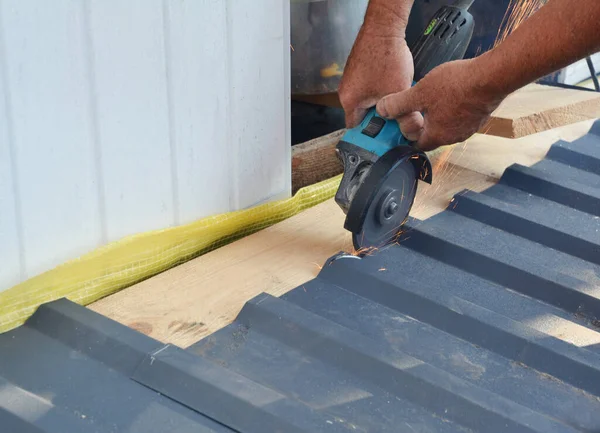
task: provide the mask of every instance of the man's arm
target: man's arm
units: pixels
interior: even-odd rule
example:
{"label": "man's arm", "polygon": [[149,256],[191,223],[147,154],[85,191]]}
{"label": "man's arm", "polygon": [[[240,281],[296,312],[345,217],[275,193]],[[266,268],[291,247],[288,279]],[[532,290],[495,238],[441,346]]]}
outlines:
{"label": "man's arm", "polygon": [[547,4],[520,26],[503,42],[495,48],[477,58],[446,63],[433,70],[412,88],[383,98],[377,105],[377,111],[384,117],[400,119],[401,128],[407,115],[413,117],[415,112],[424,112],[424,121],[414,137],[418,137],[417,146],[424,150],[431,150],[437,147],[463,141],[479,130],[489,119],[491,113],[508,94],[546,75],[600,50],[600,33],[597,26],[600,21],[600,0],[549,0]]}
{"label": "man's arm", "polygon": [[415,0],[370,0],[366,11],[364,20],[363,31],[386,36],[398,36],[404,38],[409,17],[414,1]]}
{"label": "man's arm", "polygon": [[507,94],[548,74],[556,71],[600,50],[600,0],[551,0],[518,28],[502,43],[495,49],[483,55],[480,60],[483,66],[490,69],[487,79],[500,93]]}
{"label": "man's arm", "polygon": [[414,0],[370,0],[365,14],[364,21],[348,58],[338,93],[346,115],[346,123],[348,127],[356,126],[364,117],[368,109],[374,106],[384,96],[410,88],[414,73],[413,58],[405,40],[406,26]]}

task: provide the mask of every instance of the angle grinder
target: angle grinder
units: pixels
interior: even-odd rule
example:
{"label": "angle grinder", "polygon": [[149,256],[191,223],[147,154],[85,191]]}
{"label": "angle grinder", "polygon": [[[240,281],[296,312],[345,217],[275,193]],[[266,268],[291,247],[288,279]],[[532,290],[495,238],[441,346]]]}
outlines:
{"label": "angle grinder", "polygon": [[[403,135],[396,120],[388,120],[378,116],[373,106],[359,125],[346,131],[336,148],[344,167],[343,176],[335,197],[337,203],[346,215],[344,228],[352,233],[354,246],[358,251],[386,246],[396,240],[411,210],[417,190],[418,180],[432,184],[432,166],[426,154],[416,149]],[[463,58],[473,35],[474,19],[468,10],[474,0],[459,0],[453,5],[440,8],[411,48],[415,70],[413,85],[440,64]]]}

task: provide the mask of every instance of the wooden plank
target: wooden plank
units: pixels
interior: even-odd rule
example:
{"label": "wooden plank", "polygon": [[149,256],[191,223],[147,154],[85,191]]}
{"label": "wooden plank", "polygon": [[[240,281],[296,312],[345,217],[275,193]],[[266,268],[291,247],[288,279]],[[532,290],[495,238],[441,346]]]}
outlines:
{"label": "wooden plank", "polygon": [[531,84],[508,96],[492,115],[492,119],[483,132],[487,134],[511,138],[516,138],[591,119],[600,117],[600,93],[580,90],[574,90],[535,84]]}
{"label": "wooden plank", "polygon": [[[89,308],[160,340],[185,347],[231,322],[247,300],[264,291],[277,296],[315,277],[321,264],[338,251],[352,251],[350,234],[343,229],[344,215],[332,199],[267,229],[177,267],[93,304]],[[454,194],[464,189],[480,191],[492,185],[507,166],[515,162],[530,164],[542,158],[551,144],[560,138],[572,140],[588,132],[592,121],[582,123],[516,140],[510,140],[486,136],[478,136],[462,145],[444,149],[432,155],[434,170],[434,183],[431,187],[420,183],[418,195],[411,213],[415,218],[424,219],[446,208]]]}
{"label": "wooden plank", "polygon": [[336,154],[336,146],[345,130],[340,130],[334,132],[307,142],[297,145],[292,148],[292,193],[297,192],[300,188],[320,182],[320,181],[334,177],[343,172],[343,167]]}

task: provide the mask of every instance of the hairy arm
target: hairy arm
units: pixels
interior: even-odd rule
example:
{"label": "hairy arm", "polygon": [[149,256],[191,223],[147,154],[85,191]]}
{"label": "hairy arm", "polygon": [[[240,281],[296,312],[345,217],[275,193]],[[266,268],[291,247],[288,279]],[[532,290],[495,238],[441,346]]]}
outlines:
{"label": "hairy arm", "polygon": [[480,57],[479,62],[482,68],[489,68],[489,72],[484,78],[498,93],[507,94],[546,75],[569,65],[600,50],[600,0],[549,0],[547,4],[525,22],[494,49]]}
{"label": "hairy arm", "polygon": [[401,127],[407,116],[415,116],[416,111],[424,113],[413,139],[417,139],[417,146],[424,150],[431,150],[441,146],[456,143],[467,139],[487,123],[491,114],[508,94],[546,75],[600,50],[600,32],[597,27],[600,20],[600,0],[549,0],[547,4],[526,21],[498,46],[477,58],[446,63],[434,69],[412,88],[384,97],[377,105],[378,114],[386,117],[399,119]]}
{"label": "hairy arm", "polygon": [[408,20],[414,0],[370,0],[367,9],[362,26],[358,34],[346,64],[338,93],[346,115],[346,123],[348,127],[353,127],[361,121],[369,108],[375,106],[378,101],[386,95],[408,89],[411,86],[414,72],[413,59],[405,40],[405,33]]}
{"label": "hairy arm", "polygon": [[414,2],[414,0],[370,0],[365,15],[363,27],[364,32],[385,36],[398,36],[404,38],[409,16]]}

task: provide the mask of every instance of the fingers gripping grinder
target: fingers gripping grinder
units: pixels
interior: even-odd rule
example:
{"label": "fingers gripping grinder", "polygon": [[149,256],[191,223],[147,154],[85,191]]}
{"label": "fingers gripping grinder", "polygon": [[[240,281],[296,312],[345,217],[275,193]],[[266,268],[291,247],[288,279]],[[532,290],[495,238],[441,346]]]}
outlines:
{"label": "fingers gripping grinder", "polygon": [[[358,126],[348,130],[337,145],[337,152],[344,165],[343,178],[334,198],[346,215],[344,228],[352,233],[354,246],[358,251],[388,245],[397,238],[414,202],[418,181],[432,183],[432,171],[431,164],[426,154],[416,149],[403,135],[396,120],[387,120],[378,116],[373,106]],[[442,63],[463,58],[473,33],[474,21],[468,9],[474,0],[460,0],[454,5],[439,9],[412,48],[415,70],[414,81],[418,81],[434,68]]]}

